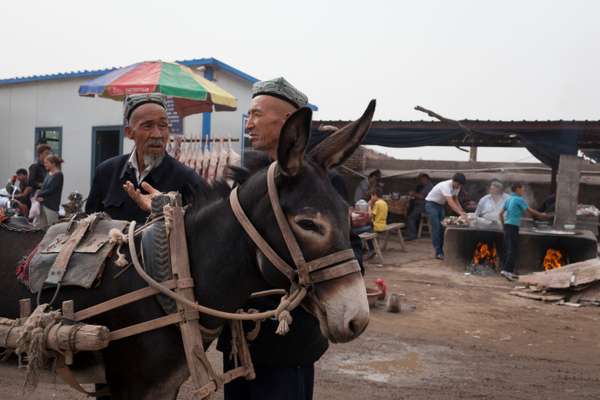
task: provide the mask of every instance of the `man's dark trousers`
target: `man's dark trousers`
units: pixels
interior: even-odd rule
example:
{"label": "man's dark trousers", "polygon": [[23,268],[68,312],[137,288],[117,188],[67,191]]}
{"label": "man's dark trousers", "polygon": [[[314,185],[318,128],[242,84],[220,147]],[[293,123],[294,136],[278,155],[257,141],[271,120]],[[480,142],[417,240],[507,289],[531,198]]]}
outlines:
{"label": "man's dark trousers", "polygon": [[[269,367],[255,366],[256,374],[256,378],[251,384],[243,378],[239,378],[224,386],[224,395],[225,399],[234,400],[312,400],[313,396],[314,372],[314,365],[310,364],[304,366],[282,367]],[[227,355],[223,355],[224,370],[229,370],[235,367]]]}
{"label": "man's dark trousers", "polygon": [[519,226],[514,225],[510,224],[504,224],[504,259],[503,266],[502,270],[512,273],[514,273],[516,262],[518,258],[519,246]]}

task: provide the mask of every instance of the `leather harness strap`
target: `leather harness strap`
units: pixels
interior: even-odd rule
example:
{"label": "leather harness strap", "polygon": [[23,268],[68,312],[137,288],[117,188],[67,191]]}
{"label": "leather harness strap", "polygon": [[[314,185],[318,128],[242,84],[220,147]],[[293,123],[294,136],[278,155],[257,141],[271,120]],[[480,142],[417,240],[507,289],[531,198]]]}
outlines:
{"label": "leather harness strap", "polygon": [[232,191],[229,199],[231,207],[237,220],[249,236],[259,249],[279,271],[285,275],[290,281],[294,281],[295,272],[271,247],[263,238],[250,221],[240,204],[237,192],[237,186]]}
{"label": "leather harness strap", "polygon": [[299,279],[299,283],[302,285],[308,284],[309,280],[308,271],[305,267],[306,262],[299,246],[287,220],[287,218],[281,207],[275,180],[275,174],[277,163],[275,162],[269,166],[267,173],[267,181],[268,193],[272,208],[279,228],[293,261],[297,268]]}
{"label": "leather harness strap", "polygon": [[94,392],[85,390],[77,381],[70,368],[66,364],[63,356],[57,358],[55,370],[64,382],[77,391],[90,397],[98,397],[110,395],[108,387],[104,387],[103,389]]}
{"label": "leather harness strap", "polygon": [[96,215],[91,215],[79,222],[75,231],[71,234],[64,247],[63,247],[52,265],[45,283],[57,285],[60,284],[66,272],[68,264],[72,255],[92,224],[96,217]]}
{"label": "leather harness strap", "polygon": [[[144,288],[119,296],[98,304],[79,311],[75,313],[75,321],[79,322],[122,306],[157,294],[160,291],[152,287],[144,287]],[[178,286],[178,280],[169,280],[160,283],[171,290]]]}
{"label": "leather harness strap", "polygon": [[320,258],[309,262],[307,264],[308,271],[311,273],[313,272],[327,267],[341,260],[345,261],[354,259],[355,257],[354,251],[351,249],[346,249]]}
{"label": "leather harness strap", "polygon": [[179,312],[171,314],[158,318],[136,324],[117,330],[111,331],[109,337],[111,341],[119,340],[124,338],[164,327],[182,322],[199,318],[199,313],[196,311],[189,311],[185,312]]}

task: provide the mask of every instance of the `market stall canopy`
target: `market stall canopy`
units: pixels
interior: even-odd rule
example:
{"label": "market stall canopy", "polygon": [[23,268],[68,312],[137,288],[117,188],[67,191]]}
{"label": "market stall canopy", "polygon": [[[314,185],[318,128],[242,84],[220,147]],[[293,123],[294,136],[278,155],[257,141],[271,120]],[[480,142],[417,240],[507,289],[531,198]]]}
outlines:
{"label": "market stall canopy", "polygon": [[[498,121],[463,120],[459,121],[471,129],[470,134],[450,123],[433,121],[374,121],[362,145],[378,145],[388,147],[457,146],[525,147],[540,161],[553,168],[557,168],[561,154],[577,154],[579,149],[587,153],[593,149],[600,149],[600,121]],[[329,134],[318,128],[321,126],[342,127],[349,121],[314,121],[310,145],[314,145]]]}
{"label": "market stall canopy", "polygon": [[176,112],[182,117],[199,113],[215,111],[234,111],[237,107],[237,99],[232,95],[214,83],[206,79],[188,67],[180,64],[160,61],[150,61],[137,63],[123,68],[117,69],[79,86],[79,96],[102,97],[122,101],[124,97],[130,94],[158,92],[173,97]]}

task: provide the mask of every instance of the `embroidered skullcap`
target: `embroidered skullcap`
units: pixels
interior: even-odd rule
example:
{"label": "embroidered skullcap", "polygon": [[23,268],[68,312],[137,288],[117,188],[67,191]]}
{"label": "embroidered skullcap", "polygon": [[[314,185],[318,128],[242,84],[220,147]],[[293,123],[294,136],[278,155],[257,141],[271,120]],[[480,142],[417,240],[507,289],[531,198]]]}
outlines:
{"label": "embroidered skullcap", "polygon": [[133,94],[129,95],[125,98],[124,103],[123,114],[125,123],[127,123],[132,115],[133,111],[142,105],[150,103],[157,104],[166,110],[167,110],[167,97],[160,93],[144,93],[142,94]]}
{"label": "embroidered skullcap", "polygon": [[299,108],[306,106],[308,104],[308,100],[307,96],[296,88],[282,77],[281,77],[270,80],[257,82],[253,85],[252,92],[252,98],[261,95],[267,95],[275,97],[285,101],[293,105],[294,107]]}

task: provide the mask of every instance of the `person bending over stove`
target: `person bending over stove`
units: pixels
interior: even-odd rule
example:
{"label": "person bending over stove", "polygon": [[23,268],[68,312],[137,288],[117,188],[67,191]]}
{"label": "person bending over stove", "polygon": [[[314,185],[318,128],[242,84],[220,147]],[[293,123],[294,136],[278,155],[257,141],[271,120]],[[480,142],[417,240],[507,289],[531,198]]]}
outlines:
{"label": "person bending over stove", "polygon": [[435,255],[436,259],[443,260],[444,256],[443,249],[443,243],[444,231],[441,223],[445,216],[445,209],[446,203],[455,212],[461,216],[466,215],[458,200],[458,196],[466,181],[465,175],[461,173],[457,173],[453,175],[452,179],[440,182],[433,187],[425,199],[425,209],[429,217],[431,229],[432,244],[435,250]]}

